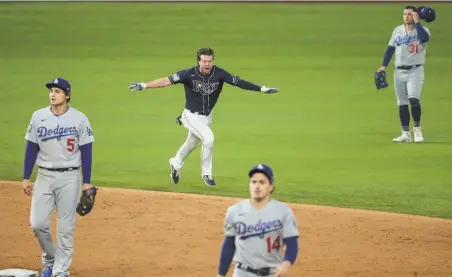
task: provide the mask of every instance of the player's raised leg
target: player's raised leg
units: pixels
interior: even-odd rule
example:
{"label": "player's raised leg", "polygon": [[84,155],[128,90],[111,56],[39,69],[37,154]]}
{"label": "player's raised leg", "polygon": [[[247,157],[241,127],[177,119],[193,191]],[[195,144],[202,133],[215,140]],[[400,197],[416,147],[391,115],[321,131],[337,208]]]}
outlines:
{"label": "player's raised leg", "polygon": [[170,176],[174,184],[177,184],[179,180],[180,174],[180,169],[181,169],[183,165],[185,160],[189,155],[197,146],[199,144],[200,140],[192,131],[188,130],[188,134],[187,138],[182,146],[181,146],[177,152],[175,157],[171,158],[170,158],[169,162],[171,169],[171,174]]}
{"label": "player's raised leg", "polygon": [[55,198],[53,192],[53,185],[55,177],[53,172],[45,170],[39,170],[35,181],[31,204],[30,223],[33,231],[42,251],[42,260],[43,266],[42,275],[48,274],[47,276],[51,276],[55,258],[55,249],[50,230],[50,215],[55,206]]}
{"label": "player's raised leg", "polygon": [[182,114],[181,120],[184,126],[189,130],[202,141],[201,158],[201,163],[202,177],[205,183],[210,186],[215,186],[216,183],[212,175],[212,162],[213,154],[214,134],[210,128],[211,120],[211,115],[207,116],[200,115],[192,113],[189,111],[185,110]]}
{"label": "player's raised leg", "polygon": [[55,190],[57,213],[57,248],[53,273],[55,277],[69,276],[69,266],[71,265],[74,245],[74,241],[73,237],[76,221],[76,208],[81,192],[81,186],[80,171],[77,170],[60,173]]}
{"label": "player's raised leg", "polygon": [[421,105],[420,103],[422,87],[424,79],[424,70],[423,66],[411,69],[409,76],[407,84],[408,96],[411,107],[411,113],[414,123],[413,131],[414,137],[414,142],[423,142],[424,140],[423,135],[421,129]]}
{"label": "player's raised leg", "polygon": [[396,142],[411,142],[411,137],[409,125],[410,123],[409,103],[408,96],[407,84],[406,79],[407,81],[407,76],[405,70],[401,70],[395,69],[394,76],[394,82],[395,94],[397,99],[397,103],[399,110],[399,116],[402,129],[402,134],[391,141]]}

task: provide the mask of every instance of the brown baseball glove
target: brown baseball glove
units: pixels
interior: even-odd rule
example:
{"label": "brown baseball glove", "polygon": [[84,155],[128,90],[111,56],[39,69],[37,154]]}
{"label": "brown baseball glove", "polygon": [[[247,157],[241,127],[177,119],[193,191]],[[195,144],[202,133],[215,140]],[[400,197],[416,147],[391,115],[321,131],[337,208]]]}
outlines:
{"label": "brown baseball glove", "polygon": [[93,187],[87,189],[82,191],[81,197],[76,209],[76,211],[80,216],[84,216],[89,213],[92,209],[94,205],[97,192],[97,188],[93,186]]}

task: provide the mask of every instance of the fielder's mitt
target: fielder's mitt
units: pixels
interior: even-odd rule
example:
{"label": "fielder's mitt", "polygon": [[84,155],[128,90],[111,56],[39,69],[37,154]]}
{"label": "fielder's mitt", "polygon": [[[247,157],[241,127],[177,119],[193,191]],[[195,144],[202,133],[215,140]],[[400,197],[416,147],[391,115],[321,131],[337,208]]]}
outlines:
{"label": "fielder's mitt", "polygon": [[377,71],[374,78],[375,80],[375,84],[377,88],[378,89],[382,89],[388,87],[388,83],[386,77],[386,72],[384,71]]}
{"label": "fielder's mitt", "polygon": [[82,191],[82,194],[79,202],[76,209],[77,213],[81,216],[84,216],[89,213],[92,209],[94,205],[95,199],[97,192],[97,188],[93,186],[93,187],[87,189]]}

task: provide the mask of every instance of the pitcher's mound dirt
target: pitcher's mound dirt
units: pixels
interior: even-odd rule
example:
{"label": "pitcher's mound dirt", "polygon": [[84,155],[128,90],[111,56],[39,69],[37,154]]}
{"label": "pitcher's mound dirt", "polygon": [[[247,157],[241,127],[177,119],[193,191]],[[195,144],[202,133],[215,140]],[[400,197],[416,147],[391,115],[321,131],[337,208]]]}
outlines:
{"label": "pitcher's mound dirt", "polygon": [[[222,224],[227,206],[236,203],[238,199],[145,191],[100,188],[95,207],[90,215],[83,217],[78,216],[75,234],[75,251],[71,268],[71,276],[122,276],[215,277],[223,235]],[[377,212],[292,204],[301,232],[300,252],[296,263],[289,274],[293,277],[314,276],[405,277],[424,276],[445,277],[452,276],[452,220],[438,219]],[[41,269],[40,250],[29,226],[30,198],[23,194],[18,182],[0,182],[1,207],[0,256],[0,269],[12,268]],[[51,227],[55,235],[55,216],[53,212]]]}

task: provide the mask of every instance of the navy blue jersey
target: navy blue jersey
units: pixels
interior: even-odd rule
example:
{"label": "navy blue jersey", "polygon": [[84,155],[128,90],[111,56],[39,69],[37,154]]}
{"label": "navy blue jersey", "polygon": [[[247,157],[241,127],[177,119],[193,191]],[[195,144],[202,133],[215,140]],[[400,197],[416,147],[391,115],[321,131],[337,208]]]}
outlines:
{"label": "navy blue jersey", "polygon": [[217,66],[213,66],[209,74],[202,74],[198,65],[189,69],[185,69],[177,72],[169,77],[170,82],[173,84],[178,84],[180,83],[184,85],[186,102],[185,109],[207,115],[211,113],[218,100],[223,87],[224,82],[235,86],[239,81],[239,77],[231,74],[225,70]]}

